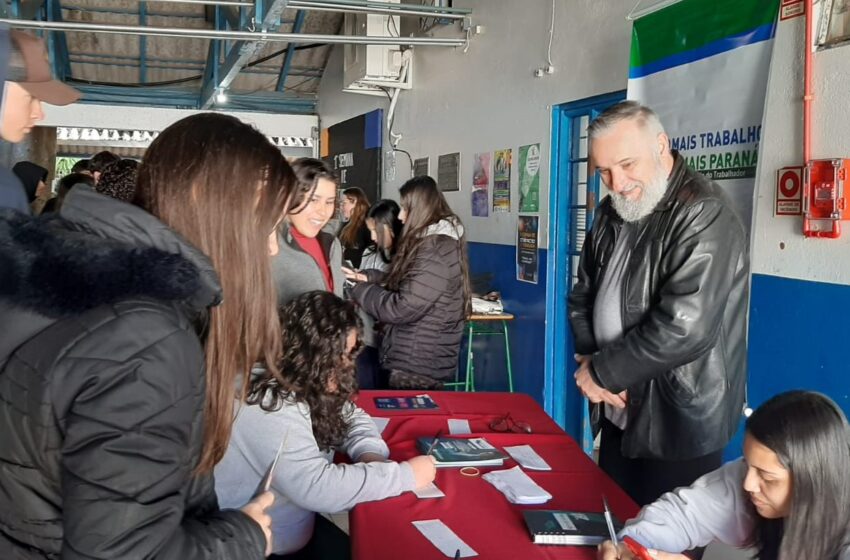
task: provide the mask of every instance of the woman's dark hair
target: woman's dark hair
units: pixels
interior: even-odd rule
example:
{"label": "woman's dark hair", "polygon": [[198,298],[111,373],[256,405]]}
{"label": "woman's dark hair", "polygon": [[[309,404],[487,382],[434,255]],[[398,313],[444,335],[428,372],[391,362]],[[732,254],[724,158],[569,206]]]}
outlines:
{"label": "woman's dark hair", "polygon": [[[400,240],[403,225],[399,219],[400,207],[395,201],[388,199],[382,199],[373,204],[369,210],[367,218],[374,221],[377,240],[375,248],[384,263],[390,263],[396,252],[399,238]],[[388,240],[385,238],[387,230],[391,233],[392,239]]]}
{"label": "woman's dark hair", "polygon": [[342,190],[342,196],[353,200],[355,204],[349,220],[340,232],[339,236],[342,246],[346,248],[350,248],[357,245],[359,233],[364,226],[367,212],[368,212],[370,203],[367,196],[360,188],[354,187],[350,187]]}
{"label": "woman's dark hair", "polygon": [[82,184],[92,187],[94,187],[94,180],[90,175],[83,173],[71,173],[64,176],[57,182],[57,196],[60,200],[64,198],[73,187]]}
{"label": "woman's dark hair", "polygon": [[95,187],[96,191],[112,198],[126,202],[131,202],[135,196],[136,184],[136,178],[139,165],[137,161],[130,159],[124,159],[108,164],[103,170],[99,179]]}
{"label": "woman's dark hair", "polygon": [[329,164],[322,160],[314,158],[299,158],[292,162],[291,165],[297,179],[296,188],[289,206],[288,213],[296,214],[303,210],[307,205],[317,186],[320,179],[325,179],[333,183],[338,186],[338,178],[336,174]]}
{"label": "woman's dark hair", "polygon": [[73,165],[71,169],[71,173],[84,173],[91,174],[91,159],[80,159]]}
{"label": "woman's dark hair", "polygon": [[102,173],[105,169],[107,165],[121,160],[120,156],[106,150],[104,150],[94,155],[89,161],[89,171],[93,173]]}
{"label": "woman's dark hair", "polygon": [[[210,472],[225,453],[232,429],[234,397],[245,398],[252,365],[261,361],[274,372],[281,353],[280,323],[275,310],[277,298],[272,280],[268,240],[287,208],[295,182],[292,170],[276,147],[259,131],[231,116],[218,113],[201,113],[183,119],[166,128],[151,144],[138,171],[134,204],[148,211],[185,238],[209,258],[218,276],[224,296],[221,304],[210,308],[204,343],[206,374],[203,447],[197,473]],[[236,381],[240,376],[244,380],[241,393],[236,392]]]}
{"label": "woman's dark hair", "polygon": [[471,300],[466,242],[466,238],[461,221],[448,204],[433,178],[426,176],[418,176],[407,181],[400,189],[400,205],[407,213],[401,237],[397,242],[398,246],[385,284],[389,290],[397,291],[413,262],[419,248],[425,239],[427,228],[445,219],[456,227],[460,233],[459,245],[464,307],[467,314],[469,313]]}
{"label": "woman's dark hair", "polygon": [[40,165],[27,161],[17,162],[13,167],[13,172],[20,180],[26,192],[29,204],[35,200],[39,181],[46,183],[48,175],[48,170]]}
{"label": "woman's dark hair", "polygon": [[[303,294],[286,304],[281,310],[281,318],[284,350],[277,374],[266,371],[252,378],[247,404],[257,404],[267,411],[278,410],[286,399],[305,404],[310,408],[313,432],[320,449],[327,450],[342,443],[349,428],[348,418],[343,414],[343,408],[356,392],[355,358],[360,349],[362,325],[354,305],[327,291],[314,291]],[[351,331],[357,332],[357,342],[350,352],[346,352],[346,342]]]}
{"label": "woman's dark hair", "polygon": [[784,467],[790,472],[792,493],[790,511],[785,519],[765,519],[753,513],[757,523],[752,540],[758,551],[755,557],[761,560],[791,559],[798,560],[826,560],[837,559],[843,546],[850,523],[850,431],[845,415],[835,403],[822,394],[804,391],[790,391],[773,397],[762,405],[746,420],[746,431],[750,436],[775,453]]}

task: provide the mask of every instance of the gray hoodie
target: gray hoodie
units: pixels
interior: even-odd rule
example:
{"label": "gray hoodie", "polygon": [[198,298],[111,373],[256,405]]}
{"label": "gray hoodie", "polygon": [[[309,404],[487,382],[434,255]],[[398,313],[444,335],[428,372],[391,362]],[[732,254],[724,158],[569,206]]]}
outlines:
{"label": "gray hoodie", "polygon": [[[267,412],[257,405],[237,406],[237,415],[229,445],[224,457],[215,469],[216,490],[221,507],[241,507],[249,501],[282,441],[283,446],[273,477],[271,488],[275,494],[275,501],[268,511],[272,518],[273,553],[286,554],[302,549],[312,536],[315,513],[331,513],[346,510],[360,503],[388,498],[414,489],[415,483],[412,469],[407,463],[385,462],[333,464],[333,453],[320,450],[313,433],[310,411],[306,404],[286,400],[281,408],[274,412]],[[339,450],[355,461],[365,453],[374,453],[388,458],[389,450],[369,415],[349,402],[343,412],[350,417],[350,427],[346,438]]]}

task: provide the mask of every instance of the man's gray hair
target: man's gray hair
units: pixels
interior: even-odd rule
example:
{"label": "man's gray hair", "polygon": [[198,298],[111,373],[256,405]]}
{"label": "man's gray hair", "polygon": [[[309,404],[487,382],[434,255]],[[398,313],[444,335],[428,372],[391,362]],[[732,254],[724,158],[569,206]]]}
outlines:
{"label": "man's gray hair", "polygon": [[614,126],[622,121],[633,120],[654,139],[660,134],[666,133],[657,114],[650,108],[632,100],[626,100],[611,106],[592,120],[587,129],[588,138],[591,140],[607,132]]}

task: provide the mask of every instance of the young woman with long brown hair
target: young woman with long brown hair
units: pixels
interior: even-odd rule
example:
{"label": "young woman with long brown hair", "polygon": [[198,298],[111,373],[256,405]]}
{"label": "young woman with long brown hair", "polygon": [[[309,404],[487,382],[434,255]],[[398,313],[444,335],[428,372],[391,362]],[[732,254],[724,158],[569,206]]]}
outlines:
{"label": "young woman with long brown hair", "polygon": [[339,238],[343,248],[343,258],[348,261],[356,268],[360,267],[363,254],[370,244],[370,234],[366,224],[367,214],[370,207],[370,202],[363,190],[357,187],[350,187],[342,190],[341,211],[342,218],[345,224],[340,231]]}
{"label": "young woman with long brown hair", "polygon": [[346,272],[347,276],[358,283],[351,290],[351,295],[365,311],[388,327],[381,348],[381,366],[390,372],[389,383],[392,388],[438,389],[455,374],[465,318],[470,310],[469,276],[464,229],[460,220],[451,209],[431,176],[420,176],[409,180],[400,189],[400,220],[405,224],[387,276],[378,271]]}
{"label": "young woman with long brown hair", "polygon": [[290,200],[295,176],[276,148],[260,132],[230,116],[209,113],[188,117],[167,128],[150,146],[138,174],[138,187],[133,205],[104,196],[85,186],[77,186],[67,197],[58,218],[31,218],[13,212],[0,217],[0,369],[0,550],[16,558],[50,557],[196,559],[263,558],[269,540],[268,493],[240,510],[218,510],[211,472],[226,450],[233,421],[233,400],[245,396],[247,387],[236,389],[237,375],[246,381],[254,363],[266,363],[274,371],[282,349],[269,261],[277,239],[273,233]]}
{"label": "young woman with long brown hair", "polygon": [[278,302],[281,306],[303,293],[316,290],[325,290],[339,295],[343,294],[342,253],[340,242],[326,227],[335,212],[338,180],[334,171],[326,162],[313,158],[300,158],[291,163],[296,177],[298,191],[293,198],[290,210],[281,222],[277,238],[280,250],[272,260],[272,275],[277,288]]}

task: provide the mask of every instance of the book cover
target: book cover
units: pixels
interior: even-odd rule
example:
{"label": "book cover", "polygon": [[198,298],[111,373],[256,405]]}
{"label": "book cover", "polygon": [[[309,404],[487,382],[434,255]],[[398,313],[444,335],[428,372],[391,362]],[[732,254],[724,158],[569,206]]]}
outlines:
{"label": "book cover", "polygon": [[[435,458],[437,467],[490,466],[501,466],[508,457],[489,443],[485,438],[456,438],[440,437],[431,454]],[[423,454],[427,453],[434,438],[430,437],[422,437],[417,439],[417,447]]]}
{"label": "book cover", "polygon": [[[596,545],[610,539],[606,521],[603,513],[562,511],[556,510],[527,510],[522,512],[534,544],[559,545]],[[623,525],[614,519],[615,532],[621,530]]]}
{"label": "book cover", "polygon": [[405,410],[428,409],[436,409],[439,407],[430,396],[426,395],[412,397],[375,397],[374,400],[376,408],[386,410]]}

